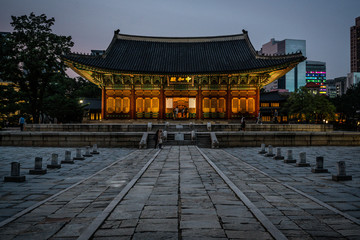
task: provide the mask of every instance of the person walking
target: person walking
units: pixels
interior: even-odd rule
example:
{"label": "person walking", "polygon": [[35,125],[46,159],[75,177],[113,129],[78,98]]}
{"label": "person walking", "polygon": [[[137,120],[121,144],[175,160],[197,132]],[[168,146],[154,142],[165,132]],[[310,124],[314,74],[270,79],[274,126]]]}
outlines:
{"label": "person walking", "polygon": [[23,116],[22,115],[19,119],[20,131],[23,131],[24,129],[25,120]]}

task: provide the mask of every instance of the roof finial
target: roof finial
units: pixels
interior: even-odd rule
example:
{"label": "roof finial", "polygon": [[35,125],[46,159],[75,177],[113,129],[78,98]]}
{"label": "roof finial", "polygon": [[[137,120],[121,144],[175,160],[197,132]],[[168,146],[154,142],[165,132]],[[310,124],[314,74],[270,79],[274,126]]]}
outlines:
{"label": "roof finial", "polygon": [[119,34],[120,30],[121,29],[118,29],[114,31],[115,34]]}
{"label": "roof finial", "polygon": [[242,29],[243,34],[247,34],[249,32],[244,29]]}

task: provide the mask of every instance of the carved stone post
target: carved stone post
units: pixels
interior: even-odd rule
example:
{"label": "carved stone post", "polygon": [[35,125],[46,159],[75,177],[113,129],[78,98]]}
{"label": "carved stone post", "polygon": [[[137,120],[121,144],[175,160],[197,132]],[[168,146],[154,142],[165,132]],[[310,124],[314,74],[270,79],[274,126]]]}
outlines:
{"label": "carved stone post", "polygon": [[48,163],[47,168],[52,169],[57,168],[61,168],[61,166],[58,162],[58,154],[53,153],[51,157],[51,164],[49,164]]}
{"label": "carved stone post", "polygon": [[27,177],[20,175],[20,163],[18,162],[12,162],[11,165],[11,175],[9,176],[5,176],[4,178],[4,182],[23,182],[27,179],[25,178]]}
{"label": "carved stone post", "polygon": [[281,154],[281,149],[279,146],[277,149],[277,153],[275,157],[273,158],[276,160],[283,160],[284,158]]}
{"label": "carved stone post", "polygon": [[323,161],[324,163],[324,158],[321,156],[317,157],[316,158],[316,167],[311,170],[314,173],[327,173],[328,171],[328,170],[323,168],[324,164]]}
{"label": "carved stone post", "polygon": [[301,152],[299,155],[299,160],[296,165],[298,167],[309,167],[310,165],[310,164],[306,162],[306,154],[305,152]]}
{"label": "carved stone post", "polygon": [[262,143],[261,146],[261,150],[257,153],[262,154],[263,154],[267,153],[265,149],[266,146],[265,143]]}
{"label": "carved stone post", "polygon": [[42,159],[41,157],[37,157],[36,156],[35,161],[34,169],[29,170],[29,174],[34,175],[40,175],[48,173],[46,169],[42,169]]}
{"label": "carved stone post", "polygon": [[273,153],[273,147],[274,146],[270,145],[268,147],[268,153],[264,155],[267,157],[273,157],[276,155],[274,154]]}
{"label": "carved stone post", "polygon": [[338,175],[337,173],[337,175],[332,175],[332,180],[337,181],[343,181],[352,180],[352,176],[350,175],[346,175],[346,166],[345,161],[341,161],[337,162]]}
{"label": "carved stone post", "polygon": [[61,164],[74,164],[74,162],[71,158],[71,151],[65,151],[65,159],[61,161]]}
{"label": "carved stone post", "polygon": [[284,159],[284,163],[296,163],[296,160],[294,159],[293,158],[292,150],[290,149],[288,150],[287,151],[287,156],[285,160]]}
{"label": "carved stone post", "polygon": [[76,156],[72,159],[75,160],[84,160],[86,159],[82,156],[81,151],[81,149],[79,148],[77,149],[76,150]]}

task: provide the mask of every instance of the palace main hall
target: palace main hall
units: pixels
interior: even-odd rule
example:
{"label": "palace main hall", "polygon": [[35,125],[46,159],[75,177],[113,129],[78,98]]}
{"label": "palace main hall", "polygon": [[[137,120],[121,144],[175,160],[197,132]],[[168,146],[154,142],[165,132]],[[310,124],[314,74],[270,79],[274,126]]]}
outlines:
{"label": "palace main hall", "polygon": [[[102,119],[167,119],[171,118],[204,119],[237,119],[243,117],[257,116],[260,109],[260,89],[285,74],[306,58],[300,52],[286,55],[273,56],[261,55],[255,50],[249,39],[248,32],[244,30],[242,34],[223,36],[177,38],[171,37],[155,37],[128,35],[115,31],[112,41],[106,50],[96,52],[99,54],[71,54],[63,57],[66,64],[77,73],[102,89]],[[174,117],[174,108],[178,108],[178,113]]]}

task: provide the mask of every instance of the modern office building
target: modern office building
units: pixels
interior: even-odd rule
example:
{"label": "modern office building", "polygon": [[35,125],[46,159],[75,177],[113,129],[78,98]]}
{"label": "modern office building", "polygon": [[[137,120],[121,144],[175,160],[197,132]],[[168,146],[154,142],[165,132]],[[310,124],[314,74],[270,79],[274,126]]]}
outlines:
{"label": "modern office building", "polygon": [[[281,77],[269,85],[265,86],[265,90],[270,91],[276,89],[288,89],[291,93],[297,89],[302,86],[306,85],[306,62],[300,62],[295,68],[288,72],[285,76]],[[269,42],[263,45],[261,51],[262,54],[277,55],[291,54],[292,53],[301,52],[306,58],[306,41],[304,40],[285,39],[285,40],[278,41],[272,38]]]}
{"label": "modern office building", "polygon": [[350,46],[351,50],[351,72],[360,72],[360,16],[355,19],[355,26],[352,26],[350,29],[350,36],[351,42]]}
{"label": "modern office building", "polygon": [[314,83],[319,86],[318,90],[319,94],[323,95],[327,94],[326,87],[326,63],[324,62],[307,60],[306,63],[306,82],[309,83]]}
{"label": "modern office building", "polygon": [[336,90],[336,96],[340,96],[346,93],[346,83],[347,77],[338,77],[333,79],[335,88]]}
{"label": "modern office building", "polygon": [[337,96],[336,89],[335,80],[333,79],[329,79],[327,80],[325,85],[326,85],[327,96],[329,96],[331,98],[335,98]]}
{"label": "modern office building", "polygon": [[[301,53],[297,53],[280,56],[263,56],[256,51],[250,41],[246,30],[241,34],[226,36],[179,38],[153,37],[126,35],[115,31],[113,39],[106,51],[101,55],[70,54],[64,58],[65,63],[80,75],[102,88],[102,106],[101,119],[130,119],[153,118],[161,119],[176,118],[188,118],[201,119],[208,118],[239,119],[243,116],[251,116],[256,117],[260,109],[260,89],[264,86],[284,75],[305,59]],[[187,114],[181,114],[181,110],[185,110]]]}
{"label": "modern office building", "polygon": [[345,85],[345,90],[346,88],[345,92],[346,94],[346,90],[350,88],[353,85],[359,84],[360,82],[360,72],[352,72],[348,74],[347,77]]}

